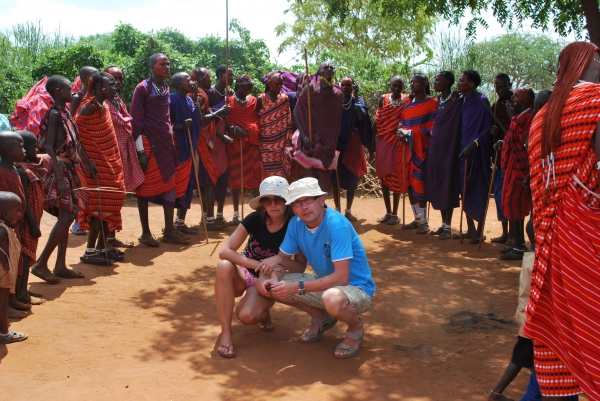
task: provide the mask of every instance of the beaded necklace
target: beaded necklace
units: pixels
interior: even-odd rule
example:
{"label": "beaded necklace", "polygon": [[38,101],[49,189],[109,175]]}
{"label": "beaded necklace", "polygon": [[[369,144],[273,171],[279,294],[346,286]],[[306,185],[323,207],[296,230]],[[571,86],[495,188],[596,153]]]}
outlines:
{"label": "beaded necklace", "polygon": [[400,99],[396,101],[392,99],[392,95],[390,92],[389,96],[389,100],[390,104],[394,109],[401,105],[402,103],[402,96],[400,96]]}
{"label": "beaded necklace", "polygon": [[159,96],[161,96],[165,95],[165,91],[163,87],[163,89],[162,92],[159,88],[153,81],[152,84],[155,90]]}
{"label": "beaded necklace", "polygon": [[247,102],[248,100],[247,98],[243,100],[239,99],[235,93],[234,92],[233,96],[236,101],[243,107]]}
{"label": "beaded necklace", "polygon": [[345,110],[349,110],[351,106],[353,101],[353,97],[350,97],[349,101],[346,103],[342,103],[342,108]]}

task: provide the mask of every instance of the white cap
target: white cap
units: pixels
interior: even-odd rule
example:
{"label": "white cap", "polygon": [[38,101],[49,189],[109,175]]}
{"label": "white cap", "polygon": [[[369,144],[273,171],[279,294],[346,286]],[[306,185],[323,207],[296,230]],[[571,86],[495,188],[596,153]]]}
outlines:
{"label": "white cap", "polygon": [[278,176],[272,176],[264,179],[260,185],[259,191],[260,195],[250,201],[249,205],[252,209],[256,210],[260,205],[260,201],[263,197],[270,196],[278,196],[282,198],[287,200],[288,194],[288,189],[289,185],[286,179]]}
{"label": "white cap", "polygon": [[326,192],[322,191],[316,178],[309,177],[300,179],[289,185],[287,198],[288,200],[286,204],[289,205],[299,198],[305,197],[326,195]]}

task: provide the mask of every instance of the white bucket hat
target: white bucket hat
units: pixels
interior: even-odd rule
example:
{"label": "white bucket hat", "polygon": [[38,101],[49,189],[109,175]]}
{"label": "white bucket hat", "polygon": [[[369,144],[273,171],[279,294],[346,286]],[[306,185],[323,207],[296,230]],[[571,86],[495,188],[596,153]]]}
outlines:
{"label": "white bucket hat", "polygon": [[289,185],[287,198],[288,200],[286,204],[289,205],[299,198],[305,197],[326,195],[327,193],[322,191],[320,187],[316,178],[308,177],[310,178],[303,178],[296,181]]}
{"label": "white bucket hat", "polygon": [[259,191],[260,195],[250,201],[249,205],[252,209],[256,210],[260,205],[260,201],[263,197],[270,196],[279,196],[287,201],[288,195],[288,189],[289,185],[287,180],[281,177],[277,176],[272,176],[264,179],[260,185]]}

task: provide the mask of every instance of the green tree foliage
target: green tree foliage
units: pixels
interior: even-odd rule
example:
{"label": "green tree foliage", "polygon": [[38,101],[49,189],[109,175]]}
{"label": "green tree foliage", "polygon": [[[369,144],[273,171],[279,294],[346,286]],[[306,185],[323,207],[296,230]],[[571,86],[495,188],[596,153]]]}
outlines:
{"label": "green tree foliage", "polygon": [[442,32],[432,40],[432,48],[435,54],[434,58],[422,67],[431,75],[442,70],[449,70],[458,73],[467,69],[475,69],[481,74],[484,91],[491,92],[494,77],[499,73],[505,73],[510,76],[514,87],[529,87],[537,90],[551,88],[552,83],[556,78],[558,55],[560,51],[567,43],[563,40],[555,40],[545,35],[531,33],[513,32],[497,36],[481,42],[473,42],[457,34]]}
{"label": "green tree foliage", "polygon": [[112,52],[118,55],[123,56],[134,57],[141,44],[148,39],[142,32],[136,29],[130,24],[120,23],[122,24],[117,25],[111,36],[112,36]]}
{"label": "green tree foliage", "polygon": [[[87,65],[102,69],[110,65],[116,65],[124,71],[125,84],[121,94],[125,102],[130,102],[135,86],[140,82],[150,76],[149,57],[155,53],[165,53],[171,61],[171,73],[190,71],[199,66],[206,67],[213,71],[221,64],[225,63],[225,39],[217,36],[208,36],[194,40],[187,37],[177,30],[168,28],[155,32],[144,33],[136,29],[130,24],[118,24],[113,32],[78,38],[63,35],[58,31],[53,35],[45,33],[40,22],[16,25],[4,34],[0,33],[0,90],[4,95],[0,100],[0,113],[12,114],[15,101],[24,96],[34,83],[45,76],[60,74],[74,81],[80,68]],[[229,61],[236,74],[246,73],[258,81],[264,74],[277,67],[269,61],[270,55],[266,43],[262,40],[252,38],[249,31],[243,27],[235,19],[230,22]],[[262,91],[262,85],[257,83],[254,92]]]}
{"label": "green tree foliage", "polygon": [[[238,36],[229,38],[229,65],[233,69],[236,76],[242,73],[248,74],[257,82],[265,74],[276,67],[270,60],[270,55],[267,44],[261,39],[252,39],[250,31],[240,25],[236,19],[230,20],[230,31]],[[225,63],[226,42],[224,38],[216,37],[211,35],[198,40],[197,45],[197,51],[194,55],[197,65],[203,66],[210,69],[213,73],[214,78],[214,72],[217,66]],[[255,85],[254,92],[259,87],[263,85]]]}
{"label": "green tree foliage", "polygon": [[[458,24],[460,19],[468,12],[474,17],[466,27],[468,35],[473,36],[477,23],[487,28],[487,23],[481,16],[482,12],[491,9],[498,22],[509,29],[512,29],[524,21],[529,19],[533,21],[532,27],[547,30],[551,25],[559,35],[565,36],[573,32],[579,38],[583,29],[587,29],[591,40],[595,43],[600,43],[600,13],[598,0],[572,0],[568,1],[558,0],[484,0],[477,1],[449,0],[433,1],[429,0],[365,0],[370,6],[379,11],[380,15],[394,18],[400,23],[405,14],[413,14],[422,10],[428,15],[436,15],[454,24]],[[328,16],[332,19],[347,19],[351,14],[353,0],[325,0],[328,6]],[[299,3],[303,3],[307,0],[295,0]]]}
{"label": "green tree foliage", "polygon": [[515,32],[499,36],[486,41],[472,44],[471,51],[480,55],[478,62],[472,66],[481,73],[483,80],[490,82],[497,73],[502,72],[507,73],[512,79],[513,87],[527,86],[536,89],[550,89],[556,77],[558,55],[567,42],[560,40],[554,40],[548,36],[529,33],[520,33]]}
{"label": "green tree foliage", "polygon": [[39,80],[45,76],[56,75],[62,75],[72,80],[78,76],[80,68],[84,66],[93,66],[99,68],[103,65],[103,58],[101,53],[96,50],[94,46],[85,43],[61,48],[56,48],[46,52],[41,55],[32,71],[32,75],[34,79]]}
{"label": "green tree foliage", "polygon": [[320,54],[325,50],[349,54],[358,53],[375,57],[385,62],[392,62],[416,53],[428,52],[426,37],[432,31],[434,20],[424,6],[412,7],[410,11],[393,15],[381,14],[379,5],[375,1],[359,0],[340,0],[344,7],[344,13],[328,13],[327,3],[320,0],[293,1],[285,12],[291,12],[297,17],[293,24],[282,23],[276,29],[277,36],[285,37],[278,49],[280,53],[290,48],[302,55],[306,47],[312,58],[321,58]]}

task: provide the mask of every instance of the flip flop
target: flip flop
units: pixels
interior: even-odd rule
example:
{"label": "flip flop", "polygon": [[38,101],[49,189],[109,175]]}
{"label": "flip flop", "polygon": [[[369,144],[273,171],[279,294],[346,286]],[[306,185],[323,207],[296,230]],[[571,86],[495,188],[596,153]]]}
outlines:
{"label": "flip flop", "polygon": [[387,220],[385,224],[390,225],[395,225],[400,223],[402,221],[397,217],[399,216],[395,215],[392,214],[388,220]]}
{"label": "flip flop", "polygon": [[[475,235],[473,234],[468,234],[468,232],[463,232],[462,234],[462,238],[465,239],[469,239],[473,237]],[[455,240],[461,239],[461,234],[452,234],[452,239],[457,239]]]}
{"label": "flip flop", "polygon": [[392,214],[391,213],[387,213],[382,217],[377,219],[377,222],[382,223],[386,223],[392,216]]}
{"label": "flip flop", "polygon": [[[50,272],[46,272],[42,274],[40,274],[36,272],[32,269],[30,269],[30,273],[46,282],[46,283],[51,284],[59,284],[61,281],[59,277],[55,275]],[[53,280],[54,278],[58,278],[58,280]]]}
{"label": "flip flop", "polygon": [[129,241],[123,242],[115,237],[113,238],[107,238],[106,242],[112,246],[114,247],[127,248],[133,248],[134,244],[133,242]]}
{"label": "flip flop", "polygon": [[114,263],[114,259],[108,258],[106,257],[106,253],[98,251],[95,252],[87,253],[80,257],[81,262],[93,265],[102,266],[109,266]]}
{"label": "flip flop", "polygon": [[178,224],[180,225],[175,225],[176,230],[177,230],[182,233],[185,234],[195,235],[199,233],[198,228],[194,227],[190,227],[184,224]]}
{"label": "flip flop", "polygon": [[[480,238],[478,238],[475,236],[474,236],[470,238],[469,243],[470,244],[479,244],[480,240]],[[484,234],[482,242],[486,240],[486,236]]]}
{"label": "flip flop", "polygon": [[438,239],[441,240],[446,240],[450,239],[452,235],[451,234],[451,230],[449,229],[444,229],[442,233],[440,234]]}
{"label": "flip flop", "polygon": [[524,253],[524,249],[523,251],[512,249],[511,251],[505,254],[500,255],[499,258],[501,260],[523,260]]}
{"label": "flip flop", "polygon": [[406,225],[404,225],[404,229],[417,229],[421,226],[420,225],[416,220]]}
{"label": "flip flop", "polygon": [[100,251],[104,256],[105,260],[107,256],[103,254],[108,253],[108,257],[109,259],[113,259],[115,261],[120,261],[124,259],[125,257],[125,252],[119,250],[115,248],[108,247]]}
{"label": "flip flop", "polygon": [[429,231],[429,227],[428,223],[422,223],[417,230],[417,234],[427,234]]}
{"label": "flip flop", "polygon": [[154,236],[151,235],[150,237],[144,237],[142,236],[138,238],[138,240],[140,243],[145,245],[149,247],[159,247],[159,244],[154,237]]}
{"label": "flip flop", "polygon": [[439,227],[438,229],[430,231],[430,235],[438,236],[442,234],[444,230],[443,227]]}
{"label": "flip flop", "polygon": [[12,343],[19,342],[26,340],[29,336],[25,333],[18,332],[11,330],[6,334],[0,334],[0,343],[4,344],[8,344]]}
{"label": "flip flop", "polygon": [[[219,345],[217,348],[217,351],[220,356],[227,359],[231,359],[236,357],[236,352],[234,348],[231,347],[235,346],[232,344],[228,346],[223,345]],[[227,352],[223,352],[218,348],[227,348]],[[232,352],[230,352],[230,349],[232,349]]]}
{"label": "flip flop", "polygon": [[67,269],[68,273],[57,273],[55,268],[54,270],[53,268],[53,274],[60,278],[75,279],[80,279],[85,277],[83,273],[71,269]]}
{"label": "flip flop", "polygon": [[160,239],[161,242],[166,243],[180,245],[188,245],[190,244],[190,240],[185,238],[181,236],[175,231],[167,235],[163,235]]}

